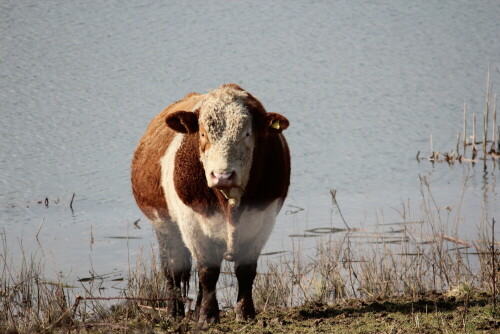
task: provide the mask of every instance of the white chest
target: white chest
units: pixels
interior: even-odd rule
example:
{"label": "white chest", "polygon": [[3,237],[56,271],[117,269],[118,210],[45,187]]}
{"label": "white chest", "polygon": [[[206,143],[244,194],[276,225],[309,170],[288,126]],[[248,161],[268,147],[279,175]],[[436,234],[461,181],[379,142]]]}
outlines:
{"label": "white chest", "polygon": [[[169,212],[173,222],[177,224],[181,232],[183,240],[196,258],[200,248],[205,249],[210,248],[210,243],[228,244],[228,224],[222,214],[215,214],[208,218],[196,213],[189,207],[184,204],[177,194],[174,184],[174,169],[175,155],[182,142],[183,134],[177,134],[174,138],[161,161],[162,179],[162,186],[165,194]],[[238,248],[238,244],[249,243],[255,243],[257,253],[261,250],[268,238],[275,223],[276,217],[281,206],[281,200],[276,200],[263,210],[257,210],[255,209],[243,211],[236,225],[236,229],[237,237],[235,247]]]}

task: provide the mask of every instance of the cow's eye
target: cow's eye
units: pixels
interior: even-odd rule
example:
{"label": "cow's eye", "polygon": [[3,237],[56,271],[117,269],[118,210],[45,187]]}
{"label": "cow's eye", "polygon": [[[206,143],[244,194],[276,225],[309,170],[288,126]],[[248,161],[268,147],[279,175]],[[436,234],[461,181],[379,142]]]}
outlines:
{"label": "cow's eye", "polygon": [[240,140],[246,143],[249,143],[249,141],[251,137],[252,133],[249,131],[250,132],[246,132],[242,138]]}

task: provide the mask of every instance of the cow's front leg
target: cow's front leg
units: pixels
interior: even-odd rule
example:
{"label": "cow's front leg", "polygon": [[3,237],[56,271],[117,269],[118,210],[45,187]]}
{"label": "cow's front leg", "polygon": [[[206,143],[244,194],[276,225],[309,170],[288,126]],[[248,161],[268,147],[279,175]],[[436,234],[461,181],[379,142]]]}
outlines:
{"label": "cow's front leg", "polygon": [[198,272],[201,290],[201,304],[199,310],[199,315],[198,322],[201,324],[210,323],[219,321],[219,308],[216,296],[216,286],[220,272],[220,266],[210,266],[199,264],[198,267]]}
{"label": "cow's front leg", "polygon": [[252,291],[253,283],[256,276],[257,261],[250,261],[252,262],[236,263],[235,271],[238,282],[238,293],[236,311],[237,320],[247,320],[254,319],[256,314],[253,301],[252,295]]}

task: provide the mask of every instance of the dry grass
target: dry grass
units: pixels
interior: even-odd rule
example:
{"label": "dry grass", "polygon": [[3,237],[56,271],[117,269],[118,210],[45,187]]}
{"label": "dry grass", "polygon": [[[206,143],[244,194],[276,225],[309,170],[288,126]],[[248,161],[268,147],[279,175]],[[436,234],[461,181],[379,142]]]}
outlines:
{"label": "dry grass", "polygon": [[29,257],[23,256],[20,266],[14,266],[9,258],[9,247],[5,231],[2,235],[2,253],[0,257],[0,261],[3,265],[0,274],[0,323],[12,330],[31,331],[35,332],[68,324],[72,320],[63,316],[69,306],[66,285],[60,280],[54,281],[45,279],[43,275],[43,263],[36,254]]}
{"label": "dry grass", "polygon": [[[414,301],[429,293],[446,293],[447,298],[457,298],[464,300],[465,314],[469,303],[479,294],[489,300],[495,315],[499,288],[499,273],[500,253],[495,239],[495,222],[484,211],[479,219],[477,240],[473,242],[460,239],[458,235],[461,203],[457,203],[454,210],[440,207],[432,194],[429,177],[420,177],[421,202],[417,217],[413,217],[409,203],[403,203],[400,212],[401,222],[392,226],[391,234],[382,230],[386,223],[380,222],[381,231],[368,231],[364,229],[347,229],[341,234],[330,234],[317,239],[317,243],[313,250],[303,249],[300,241],[294,242],[293,250],[261,258],[258,274],[254,286],[254,299],[262,317],[282,309],[307,305],[338,305],[356,301],[390,300],[403,296]],[[23,258],[21,264],[14,266],[9,257],[10,246],[4,232],[2,236],[2,247],[0,275],[0,332],[62,332],[72,329],[92,328],[125,331],[130,328],[186,332],[196,327],[189,319],[179,322],[165,318],[166,285],[154,251],[137,257],[137,263],[130,270],[128,281],[118,301],[99,297],[97,283],[87,282],[76,296],[71,288],[60,278],[53,280],[46,279],[43,260],[35,255]],[[220,302],[230,310],[235,300],[237,285],[231,265],[225,263],[220,280],[218,292]],[[194,298],[197,284],[194,274],[189,295]],[[467,188],[467,179],[464,179],[463,193]],[[465,327],[468,323],[466,314],[463,319]],[[187,300],[190,310],[194,306]]]}
{"label": "dry grass", "polygon": [[[343,237],[324,237],[318,240],[314,255],[304,258],[308,253],[295,250],[282,256],[273,262],[263,262],[266,266],[266,275],[258,275],[255,290],[256,300],[261,308],[265,308],[267,299],[275,301],[270,305],[286,305],[297,306],[305,302],[335,303],[354,298],[362,298],[371,300],[391,298],[403,295],[415,298],[430,291],[448,291],[465,284],[490,295],[492,303],[496,303],[494,296],[498,296],[499,287],[498,276],[500,252],[494,241],[494,219],[489,222],[483,213],[478,226],[478,242],[462,241],[457,234],[461,203],[457,203],[454,216],[449,208],[440,208],[432,195],[429,178],[421,177],[421,191],[422,199],[420,215],[416,220],[410,216],[409,204],[404,204],[400,212],[402,221],[394,227],[398,230],[387,233],[372,231],[364,237],[360,230],[345,233]],[[464,180],[463,192],[465,193],[467,180]],[[277,291],[282,291],[277,298],[275,295]]]}

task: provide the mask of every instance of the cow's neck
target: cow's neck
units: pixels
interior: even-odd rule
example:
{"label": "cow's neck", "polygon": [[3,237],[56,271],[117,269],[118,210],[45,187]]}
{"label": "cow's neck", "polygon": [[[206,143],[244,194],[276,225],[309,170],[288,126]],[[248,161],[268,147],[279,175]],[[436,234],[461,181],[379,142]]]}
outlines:
{"label": "cow's neck", "polygon": [[[227,192],[221,191],[223,190],[216,189],[214,192],[216,196],[219,203],[219,206],[224,216],[227,223],[231,225],[237,225],[241,212],[239,204],[240,204],[240,198],[236,199],[227,196]],[[234,204],[238,203],[238,205]]]}

